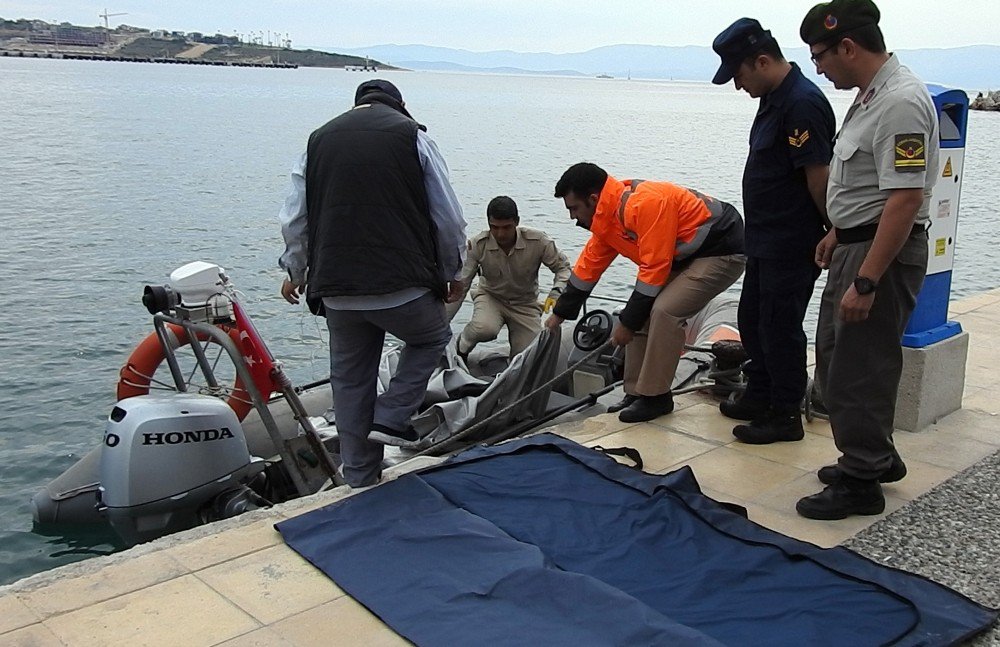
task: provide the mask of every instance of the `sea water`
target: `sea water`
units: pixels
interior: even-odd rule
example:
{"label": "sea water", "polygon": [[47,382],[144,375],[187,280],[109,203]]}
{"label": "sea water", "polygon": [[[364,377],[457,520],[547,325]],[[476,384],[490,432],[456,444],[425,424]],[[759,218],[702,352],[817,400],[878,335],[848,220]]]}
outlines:
{"label": "sea water", "polygon": [[[356,86],[371,74],[328,69],[277,70],[0,58],[0,475],[0,585],[64,563],[117,549],[107,532],[38,534],[32,530],[29,500],[36,491],[97,445],[114,400],[118,371],[134,345],[151,331],[151,318],[139,301],[145,284],[163,284],[173,268],[201,259],[222,265],[245,296],[247,308],[270,347],[297,384],[321,378],[329,371],[324,324],[301,307],[290,306],[278,295],[283,273],[275,263],[283,248],[276,216],[285,195],[292,162],[304,149],[309,132],[351,105]],[[617,177],[673,181],[741,206],[740,188],[749,130],[758,103],[729,86],[665,81],[384,71],[378,75],[397,83],[413,116],[425,125],[446,159],[472,235],[486,227],[485,206],[494,195],[509,195],[518,202],[523,224],[547,230],[572,260],[587,238],[553,196],[554,183],[569,164],[592,160]],[[997,245],[1000,113],[971,113],[952,295],[962,296],[1000,286]],[[595,292],[626,298],[635,277],[633,264],[620,259],[610,269]],[[847,110],[852,94],[828,90],[839,120]],[[467,302],[455,320],[460,324],[472,313]],[[543,268],[540,283],[544,292],[552,276]],[[816,298],[806,324],[815,329]]]}

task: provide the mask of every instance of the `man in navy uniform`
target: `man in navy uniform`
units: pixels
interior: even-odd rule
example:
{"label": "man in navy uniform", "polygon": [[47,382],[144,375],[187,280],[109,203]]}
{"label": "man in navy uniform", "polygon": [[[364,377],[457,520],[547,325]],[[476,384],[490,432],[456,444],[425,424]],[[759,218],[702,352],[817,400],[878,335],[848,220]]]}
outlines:
{"label": "man in navy uniform", "polygon": [[751,361],[746,369],[747,387],[741,398],[720,404],[723,415],[750,422],[734,427],[733,434],[742,442],[756,444],[801,440],[804,436],[799,407],[807,387],[806,354],[807,341],[802,324],[819,270],[814,262],[814,250],[824,234],[826,189],[835,123],[830,103],[814,83],[806,79],[797,65],[787,61],[774,37],[756,20],[742,17],[722,32],[712,44],[722,63],[712,82],[720,85],[732,80],[736,88],[761,101],[750,133],[750,147],[743,178],[746,266],[737,319],[743,344]]}

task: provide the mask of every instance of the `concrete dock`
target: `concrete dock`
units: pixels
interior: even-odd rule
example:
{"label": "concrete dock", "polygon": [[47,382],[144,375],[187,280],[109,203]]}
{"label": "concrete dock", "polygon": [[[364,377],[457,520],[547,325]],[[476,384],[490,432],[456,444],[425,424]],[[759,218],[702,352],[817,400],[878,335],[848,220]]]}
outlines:
{"label": "concrete dock", "polygon": [[[814,472],[838,458],[827,422],[808,422],[805,440],[757,447],[736,442],[731,433],[734,422],[720,416],[716,402],[698,393],[678,397],[676,412],[649,423],[624,424],[615,415],[603,414],[546,429],[586,445],[627,446],[639,449],[648,472],[665,473],[688,464],[709,497],[746,506],[751,520],[782,533],[825,547],[843,544],[880,562],[926,575],[988,606],[1000,606],[1000,380],[1000,289],[955,302],[951,314],[971,336],[962,409],[915,433],[898,431],[894,439],[910,470],[905,480],[884,486],[887,505],[884,515],[825,522],[803,519],[794,512],[795,501],[822,488]],[[115,555],[93,559],[36,575],[0,589],[0,645],[60,646],[141,645],[228,646],[398,645],[409,644],[283,543],[273,524],[353,494],[346,487],[164,538]],[[420,458],[387,471],[386,479],[437,463],[437,459]],[[1000,644],[1000,629],[996,625],[972,645]]]}

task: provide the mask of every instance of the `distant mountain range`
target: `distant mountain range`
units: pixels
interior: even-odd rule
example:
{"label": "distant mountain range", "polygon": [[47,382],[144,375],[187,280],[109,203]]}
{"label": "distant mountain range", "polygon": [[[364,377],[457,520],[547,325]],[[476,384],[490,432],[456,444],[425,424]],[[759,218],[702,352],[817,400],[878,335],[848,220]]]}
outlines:
{"label": "distant mountain range", "polygon": [[[503,51],[475,52],[465,50],[419,45],[400,45],[386,44],[362,48],[329,50],[337,53],[371,57],[395,66],[413,69],[593,76],[602,74],[618,77],[687,80],[710,80],[718,66],[719,59],[709,46],[690,46],[612,45],[577,53],[562,54]],[[944,49],[897,50],[900,59],[924,80],[973,92],[1000,87],[1000,46],[977,45]],[[805,46],[784,49],[786,57],[799,63],[808,74],[814,74]]]}

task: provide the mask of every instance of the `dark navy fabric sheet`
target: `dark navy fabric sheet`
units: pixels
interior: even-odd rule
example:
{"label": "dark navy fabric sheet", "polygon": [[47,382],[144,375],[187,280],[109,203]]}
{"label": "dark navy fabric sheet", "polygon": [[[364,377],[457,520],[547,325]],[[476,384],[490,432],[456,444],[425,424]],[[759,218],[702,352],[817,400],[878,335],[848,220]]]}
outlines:
{"label": "dark navy fabric sheet", "polygon": [[420,645],[777,645],[949,645],[988,626],[997,615],[952,591],[920,577],[875,564],[843,548],[822,549],[759,527],[701,494],[691,471],[686,468],[665,476],[648,475],[623,466],[603,455],[557,436],[541,435],[496,447],[472,449],[439,467],[408,476],[276,525],[287,543],[403,636]]}

